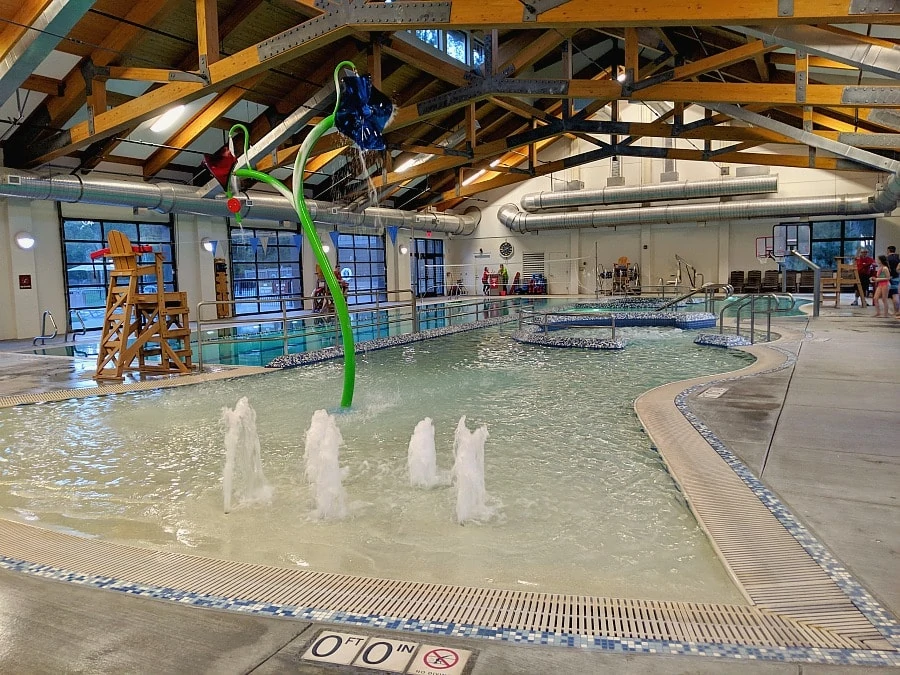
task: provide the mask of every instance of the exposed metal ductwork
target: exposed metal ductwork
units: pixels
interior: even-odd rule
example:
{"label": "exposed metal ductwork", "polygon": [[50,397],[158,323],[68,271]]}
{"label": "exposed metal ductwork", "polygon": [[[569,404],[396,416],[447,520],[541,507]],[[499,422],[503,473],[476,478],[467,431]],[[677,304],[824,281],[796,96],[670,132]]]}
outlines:
{"label": "exposed metal ductwork", "polygon": [[777,192],[777,174],[745,177],[696,181],[682,181],[643,186],[611,187],[590,190],[568,191],[551,191],[526,194],[520,199],[522,208],[530,212],[546,209],[563,208],[591,205],[643,202],[677,199],[692,199]]}
{"label": "exposed metal ductwork", "polygon": [[[4,45],[4,52],[0,61],[0,102],[6,102],[15,92],[56,47],[63,38],[91,8],[96,0],[53,0],[45,3],[34,3],[34,7],[45,5],[40,14],[34,18],[32,24],[21,31],[21,36],[14,39],[13,43]],[[8,26],[3,27],[8,33],[14,31]]]}
{"label": "exposed metal ductwork", "polygon": [[[162,213],[191,214],[225,218],[234,216],[227,210],[225,197],[207,198],[198,196],[195,188],[165,183],[152,183],[86,178],[72,175],[43,178],[20,172],[0,169],[0,196],[73,203],[144,208]],[[471,235],[480,222],[481,212],[476,208],[471,208],[461,215],[436,212],[421,213],[381,207],[372,207],[356,212],[336,204],[308,200],[307,206],[315,223],[340,226],[395,227],[439,232],[460,235]],[[241,193],[243,205],[241,214],[244,218],[264,220],[298,222],[297,213],[284,197],[260,192]]]}
{"label": "exposed metal ductwork", "polygon": [[707,204],[683,204],[662,206],[540,214],[522,212],[513,204],[504,205],[498,212],[499,221],[515,232],[521,233],[553,230],[620,226],[638,224],[668,224],[692,222],[723,221],[759,218],[779,218],[801,216],[836,215],[860,216],[888,212],[895,208],[900,198],[900,175],[894,174],[889,181],[872,195],[819,198],[789,198]]}

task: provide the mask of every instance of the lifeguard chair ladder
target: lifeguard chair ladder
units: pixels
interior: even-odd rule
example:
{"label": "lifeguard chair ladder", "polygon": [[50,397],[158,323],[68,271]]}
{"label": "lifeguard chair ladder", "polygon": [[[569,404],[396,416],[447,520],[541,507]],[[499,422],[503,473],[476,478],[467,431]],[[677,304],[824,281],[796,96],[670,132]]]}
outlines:
{"label": "lifeguard chair ladder", "polygon": [[[118,231],[110,231],[108,239],[109,247],[96,253],[92,257],[109,257],[114,265],[111,271],[96,370],[94,378],[98,380],[122,380],[124,371],[135,371],[148,374],[191,373],[190,333],[186,292],[164,292],[163,254],[155,251],[153,264],[138,264],[139,254],[149,252],[149,248],[133,247],[125,234]],[[140,277],[154,277],[156,290],[152,293],[139,293]]]}
{"label": "lifeguard chair ladder", "polygon": [[846,287],[855,288],[863,303],[865,303],[865,293],[860,280],[857,268],[854,261],[844,264],[842,256],[835,257],[836,267],[835,277],[821,279],[821,302],[824,303],[829,300],[833,300],[835,308],[840,306],[840,297],[842,289]]}

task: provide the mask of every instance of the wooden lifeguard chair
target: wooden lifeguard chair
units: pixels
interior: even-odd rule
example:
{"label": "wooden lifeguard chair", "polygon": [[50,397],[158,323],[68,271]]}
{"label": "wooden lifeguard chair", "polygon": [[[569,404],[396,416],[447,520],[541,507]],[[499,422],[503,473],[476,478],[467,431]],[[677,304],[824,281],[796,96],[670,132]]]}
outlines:
{"label": "wooden lifeguard chair", "polygon": [[848,287],[856,290],[863,303],[865,303],[865,293],[860,280],[855,262],[851,257],[851,263],[844,263],[842,257],[835,257],[836,271],[834,276],[821,278],[821,301],[824,305],[825,301],[834,300],[834,307],[839,307],[842,289]]}
{"label": "wooden lifeguard chair", "polygon": [[[95,375],[96,380],[122,380],[124,371],[135,371],[148,374],[191,373],[190,333],[186,292],[164,292],[163,254],[155,251],[153,264],[139,264],[138,259],[141,254],[150,252],[150,247],[134,247],[123,232],[111,231],[108,238],[109,247],[93,254],[92,258],[99,257],[110,258],[114,267],[109,272],[109,288]],[[155,292],[139,293],[141,277],[146,277],[145,283],[155,283]]]}

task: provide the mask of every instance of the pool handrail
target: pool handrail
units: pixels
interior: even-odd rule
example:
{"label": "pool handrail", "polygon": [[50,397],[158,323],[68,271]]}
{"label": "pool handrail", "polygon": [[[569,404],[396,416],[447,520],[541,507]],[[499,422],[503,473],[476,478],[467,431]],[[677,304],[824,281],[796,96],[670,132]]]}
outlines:
{"label": "pool handrail", "polygon": [[[39,340],[43,346],[45,345],[47,339],[53,340],[58,334],[58,328],[50,310],[45,310],[42,315],[41,324],[41,335],[34,337],[32,346],[36,346]],[[53,329],[51,334],[47,332],[47,323],[48,317]]]}
{"label": "pool handrail", "polygon": [[[69,319],[68,323],[69,329],[65,335],[65,341],[68,341],[69,334],[71,334],[73,343],[76,341],[76,337],[79,335],[85,336],[87,331],[86,325],[79,309],[69,309]],[[75,328],[73,317],[77,319],[82,326],[79,328]]]}
{"label": "pool handrail", "polygon": [[[772,314],[790,312],[795,307],[796,301],[791,293],[766,293],[764,294],[749,294],[741,296],[721,308],[719,315],[719,334],[724,333],[724,315],[726,310],[734,308],[736,312],[735,317],[735,335],[741,335],[741,313],[746,306],[750,305],[750,341],[752,345],[755,341],[755,314],[766,314],[766,341],[771,341],[771,322]],[[756,306],[758,301],[766,300],[765,310],[757,310]],[[779,302],[783,298],[790,299],[790,304],[782,309]]]}
{"label": "pool handrail", "polygon": [[730,297],[734,291],[733,286],[727,283],[709,282],[668,302],[659,307],[654,311],[662,311],[701,293],[704,293],[704,304],[705,310],[711,314],[716,293],[721,290],[725,292],[725,298]]}
{"label": "pool handrail", "polygon": [[[537,311],[533,308],[520,308],[518,318],[518,329],[521,330],[523,324],[527,324],[542,327],[545,334],[551,322],[548,317],[555,316],[562,317],[571,316],[584,318],[586,314],[579,312],[545,310]],[[578,327],[603,328],[611,328],[611,339],[616,339],[616,326],[614,312],[608,313],[610,324],[584,324]],[[539,316],[543,319],[539,321],[535,318]],[[527,320],[530,315],[531,321]]]}

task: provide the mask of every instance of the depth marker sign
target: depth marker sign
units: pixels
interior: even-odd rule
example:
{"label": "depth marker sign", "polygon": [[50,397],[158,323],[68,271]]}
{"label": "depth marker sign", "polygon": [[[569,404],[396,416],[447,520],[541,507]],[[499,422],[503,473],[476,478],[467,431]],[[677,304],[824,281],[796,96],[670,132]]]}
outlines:
{"label": "depth marker sign", "polygon": [[301,658],[307,660],[345,665],[410,675],[461,675],[471,655],[471,651],[432,645],[423,645],[413,642],[401,641],[372,636],[322,631],[309,646]]}

